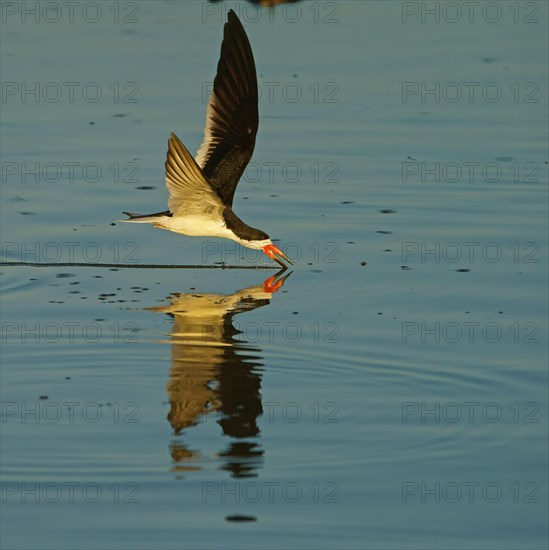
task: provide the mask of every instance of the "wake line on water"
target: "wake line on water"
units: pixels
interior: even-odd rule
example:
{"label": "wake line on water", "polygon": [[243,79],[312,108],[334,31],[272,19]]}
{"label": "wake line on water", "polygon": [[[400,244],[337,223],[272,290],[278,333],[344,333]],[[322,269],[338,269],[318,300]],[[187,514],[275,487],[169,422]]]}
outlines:
{"label": "wake line on water", "polygon": [[58,263],[45,263],[23,262],[0,262],[0,267],[13,267],[17,266],[36,267],[95,267],[106,268],[129,269],[223,269],[249,269],[253,270],[264,269],[280,269],[280,266],[262,265],[178,265],[154,264],[128,264],[106,263],[82,263],[78,262]]}

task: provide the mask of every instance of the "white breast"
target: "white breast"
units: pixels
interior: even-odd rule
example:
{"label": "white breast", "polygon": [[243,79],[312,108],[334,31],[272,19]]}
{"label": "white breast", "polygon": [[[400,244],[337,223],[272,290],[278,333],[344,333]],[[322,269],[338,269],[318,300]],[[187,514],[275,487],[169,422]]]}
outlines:
{"label": "white breast", "polygon": [[234,234],[228,230],[222,220],[198,215],[191,215],[189,216],[174,216],[163,221],[162,225],[168,230],[190,236],[207,236],[229,238],[235,237]]}

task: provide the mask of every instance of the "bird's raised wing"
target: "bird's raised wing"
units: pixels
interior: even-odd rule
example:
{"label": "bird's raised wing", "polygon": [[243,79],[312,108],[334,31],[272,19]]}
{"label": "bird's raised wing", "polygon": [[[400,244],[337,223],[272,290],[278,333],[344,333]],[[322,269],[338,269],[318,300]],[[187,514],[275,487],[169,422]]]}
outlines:
{"label": "bird's raised wing", "polygon": [[165,164],[166,172],[166,185],[169,192],[168,207],[173,214],[208,214],[216,210],[225,209],[220,198],[205,179],[197,163],[176,135],[172,133],[169,140],[169,147]]}
{"label": "bird's raised wing", "polygon": [[213,89],[207,109],[203,143],[197,152],[196,159],[204,175],[225,203],[232,207],[234,193],[239,180],[253,153],[258,126],[258,89],[255,65],[251,47],[243,27],[233,10],[230,10],[224,29],[224,36]]}

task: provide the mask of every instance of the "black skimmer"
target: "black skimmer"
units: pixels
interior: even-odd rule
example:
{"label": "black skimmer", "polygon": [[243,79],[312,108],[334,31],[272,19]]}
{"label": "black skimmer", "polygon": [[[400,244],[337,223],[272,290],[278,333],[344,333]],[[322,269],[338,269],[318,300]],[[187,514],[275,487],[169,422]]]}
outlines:
{"label": "black skimmer", "polygon": [[168,204],[169,210],[149,215],[140,215],[124,211],[129,217],[125,222],[149,223],[156,227],[190,236],[205,236],[227,238],[249,248],[261,250],[270,258],[279,263],[283,268],[287,267],[282,260],[292,263],[289,259],[271,240],[268,234],[245,223],[235,214],[232,208],[234,194],[238,183],[253,154],[258,126],[258,86],[254,60],[250,44],[244,29],[234,11],[230,9],[224,33],[217,73],[207,109],[203,142],[197,152],[196,161],[173,132],[169,138],[166,164],[166,184],[169,194]]}

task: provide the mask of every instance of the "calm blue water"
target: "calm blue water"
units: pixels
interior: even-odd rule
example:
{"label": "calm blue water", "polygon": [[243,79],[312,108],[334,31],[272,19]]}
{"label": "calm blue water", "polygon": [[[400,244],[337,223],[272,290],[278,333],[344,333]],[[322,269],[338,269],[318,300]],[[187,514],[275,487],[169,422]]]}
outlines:
{"label": "calm blue water", "polygon": [[[50,267],[2,265],[2,360],[1,379],[2,547],[7,549],[186,548],[547,548],[547,5],[542,2],[494,2],[471,13],[463,2],[304,2],[268,9],[241,2],[77,2],[71,16],[62,2],[29,14],[34,2],[2,4],[2,262],[47,263]],[[187,238],[146,227],[116,223],[122,210],[145,212],[165,209],[163,166],[169,133],[173,130],[193,152],[201,143],[207,94],[215,72],[226,13],[231,6],[240,14],[255,55],[261,89],[259,134],[253,160],[236,193],[235,210],[243,219],[266,230],[296,262],[291,274],[278,289],[265,260],[228,242]],[[137,269],[138,264],[218,266],[222,263],[259,269]]]}

